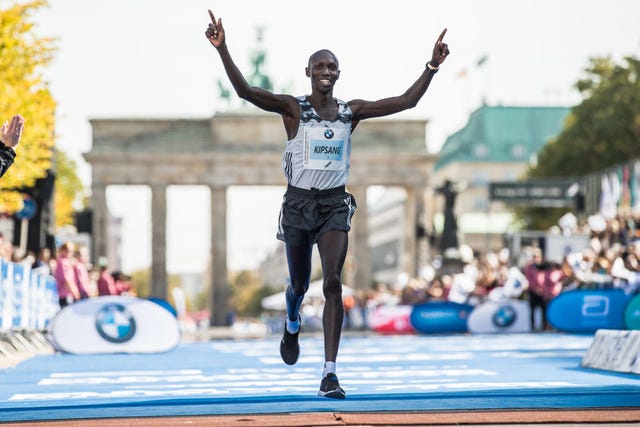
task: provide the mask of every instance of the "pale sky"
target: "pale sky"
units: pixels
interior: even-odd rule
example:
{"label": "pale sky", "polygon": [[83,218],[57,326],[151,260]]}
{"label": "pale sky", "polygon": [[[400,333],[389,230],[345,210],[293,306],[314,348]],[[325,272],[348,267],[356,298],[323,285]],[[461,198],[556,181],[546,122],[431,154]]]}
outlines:
{"label": "pale sky", "polygon": [[[206,118],[229,107],[218,99],[217,79],[227,80],[217,54],[204,37],[209,8],[223,20],[230,51],[246,76],[251,72],[250,55],[256,45],[256,26],[264,26],[264,45],[267,51],[266,71],[279,91],[285,88],[293,95],[308,93],[310,84],[303,73],[309,54],[324,47],[332,50],[340,59],[341,77],[333,94],[347,101],[355,98],[374,99],[401,94],[417,79],[430,55],[434,43],[442,28],[449,28],[445,39],[452,52],[417,107],[399,116],[429,119],[427,149],[436,153],[448,135],[458,130],[484,99],[489,105],[573,105],[581,100],[573,87],[592,57],[610,55],[619,60],[626,55],[640,56],[639,0],[462,0],[430,1],[330,0],[321,2],[238,0],[205,1],[201,0],[50,0],[50,6],[37,16],[38,34],[57,37],[57,58],[45,74],[58,105],[57,145],[77,159],[91,148],[90,118],[135,117]],[[229,197],[229,268],[252,268],[276,243],[274,235],[282,188],[233,188]],[[170,188],[168,268],[170,272],[202,271],[207,261],[209,242],[208,192],[202,188]],[[108,195],[109,210],[124,219],[123,269],[128,272],[148,266],[150,261],[148,193],[143,189],[109,188]],[[266,208],[259,218],[248,208],[257,202]],[[83,165],[80,173],[88,186],[90,179],[88,166]],[[479,68],[475,63],[486,54],[488,60]]]}

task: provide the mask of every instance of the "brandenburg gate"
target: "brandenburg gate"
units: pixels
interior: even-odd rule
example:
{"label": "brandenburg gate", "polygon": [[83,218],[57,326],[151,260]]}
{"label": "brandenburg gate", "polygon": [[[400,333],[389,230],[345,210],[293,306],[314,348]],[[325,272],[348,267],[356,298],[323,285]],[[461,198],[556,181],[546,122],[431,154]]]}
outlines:
{"label": "brandenburg gate", "polygon": [[[94,119],[90,121],[93,133],[92,150],[84,155],[92,169],[93,259],[107,254],[107,216],[106,188],[110,185],[145,185],[151,188],[151,296],[167,299],[168,278],[166,268],[167,187],[171,185],[203,185],[209,187],[211,194],[211,284],[209,305],[213,325],[224,325],[229,306],[230,289],[227,274],[227,187],[239,185],[287,185],[280,167],[286,136],[280,116],[252,109],[248,111],[219,113],[208,119]],[[406,190],[404,243],[402,264],[405,272],[416,274],[417,266],[416,221],[424,218],[426,193],[429,189],[429,176],[435,157],[426,150],[426,120],[377,120],[362,121],[354,134],[351,161],[351,172],[348,189],[356,198],[359,208],[353,219],[348,259],[355,266],[344,282],[358,288],[370,287],[372,279],[368,240],[366,190],[369,185],[400,186]]]}

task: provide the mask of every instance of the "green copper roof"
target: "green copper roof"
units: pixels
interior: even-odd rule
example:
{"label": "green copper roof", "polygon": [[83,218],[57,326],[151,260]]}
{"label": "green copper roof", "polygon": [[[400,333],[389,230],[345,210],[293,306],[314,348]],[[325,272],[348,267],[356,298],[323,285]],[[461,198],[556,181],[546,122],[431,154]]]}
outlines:
{"label": "green copper roof", "polygon": [[454,162],[527,162],[532,154],[537,153],[549,139],[559,134],[570,108],[566,107],[535,107],[489,106],[484,105],[472,113],[466,126],[452,135],[448,137],[440,152],[435,167],[436,171],[445,165]]}

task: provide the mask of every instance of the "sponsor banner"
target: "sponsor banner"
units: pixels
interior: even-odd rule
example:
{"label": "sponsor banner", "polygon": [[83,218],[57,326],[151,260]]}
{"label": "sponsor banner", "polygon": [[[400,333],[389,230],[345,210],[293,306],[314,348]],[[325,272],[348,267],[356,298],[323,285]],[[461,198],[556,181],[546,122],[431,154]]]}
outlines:
{"label": "sponsor banner", "polygon": [[610,290],[578,290],[562,293],[551,301],[547,309],[547,319],[554,328],[566,332],[594,332],[600,329],[624,329],[624,310],[632,296],[619,289]]}
{"label": "sponsor banner", "polygon": [[0,259],[0,330],[7,330],[11,329],[13,322],[13,292],[14,288],[13,283],[13,264]]}
{"label": "sponsor banner", "polygon": [[45,329],[49,321],[59,309],[56,283],[54,278],[48,274],[46,269],[31,269],[30,265],[10,262],[0,259],[0,330],[21,329],[27,328],[40,330]]}
{"label": "sponsor banner", "polygon": [[524,182],[490,182],[489,187],[490,201],[500,201],[513,204],[527,205],[545,207],[560,207],[567,206],[574,201],[571,189],[575,186],[575,181],[559,180],[533,180]]}
{"label": "sponsor banner", "polygon": [[51,323],[51,336],[56,346],[62,351],[77,354],[128,353],[150,353],[165,352],[173,349],[179,344],[180,336],[179,324],[175,316],[161,304],[144,299],[127,296],[106,296],[81,300],[66,307],[55,316]]}
{"label": "sponsor banner", "polygon": [[369,315],[368,322],[369,327],[373,330],[380,333],[411,333],[415,332],[409,320],[410,315],[412,311],[413,307],[408,305],[386,306],[382,306],[378,307]]}
{"label": "sponsor banner", "polygon": [[500,301],[489,301],[479,305],[472,311],[468,319],[468,328],[470,333],[522,333],[531,331],[530,318],[530,308],[528,302],[519,300],[508,299],[504,299]]}
{"label": "sponsor banner", "polygon": [[451,302],[429,302],[420,304],[414,306],[410,316],[410,321],[412,325],[418,332],[425,333],[455,333],[467,331],[467,321],[470,314],[474,307],[468,304],[464,304]]}
{"label": "sponsor banner", "polygon": [[640,295],[637,295],[631,299],[627,305],[624,315],[624,324],[627,329],[636,330],[640,330]]}
{"label": "sponsor banner", "polygon": [[[18,328],[28,326],[29,319],[27,314],[23,308],[26,308],[28,304],[28,290],[30,283],[28,268],[21,264],[14,264],[13,267],[13,281],[12,279],[14,289],[13,291],[12,326],[14,328]],[[23,325],[24,323],[28,325]]]}

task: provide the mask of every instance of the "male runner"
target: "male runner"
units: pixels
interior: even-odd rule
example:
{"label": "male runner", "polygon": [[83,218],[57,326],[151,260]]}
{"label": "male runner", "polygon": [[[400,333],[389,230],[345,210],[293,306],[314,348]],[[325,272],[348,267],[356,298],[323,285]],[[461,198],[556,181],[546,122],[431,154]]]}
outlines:
{"label": "male runner", "polygon": [[333,88],[340,75],[338,60],[332,52],[324,49],[313,53],[309,59],[306,74],[311,83],[311,94],[298,97],[272,93],[262,88],[250,86],[232,59],[226,44],[225,31],[221,19],[216,20],[213,13],[209,11],[211,22],[205,32],[207,39],[217,49],[226,72],[238,96],[264,110],[281,114],[288,140],[283,156],[282,167],[288,183],[280,214],[277,238],[285,242],[290,281],[286,291],[287,317],[280,346],[281,358],[289,365],[295,364],[299,355],[300,307],[310,282],[312,247],[317,243],[323,271],[323,291],[325,298],[323,318],[325,361],[319,395],[344,400],[345,394],[336,375],[336,362],[344,314],[341,275],[347,251],[351,217],[355,211],[356,205],[353,196],[345,191],[350,166],[351,134],[361,120],[389,115],[414,107],[426,91],[434,75],[449,53],[448,45],[442,41],[447,29],[442,31],[435,44],[431,58],[418,78],[402,95],[374,101],[358,99],[346,102],[333,97]]}

